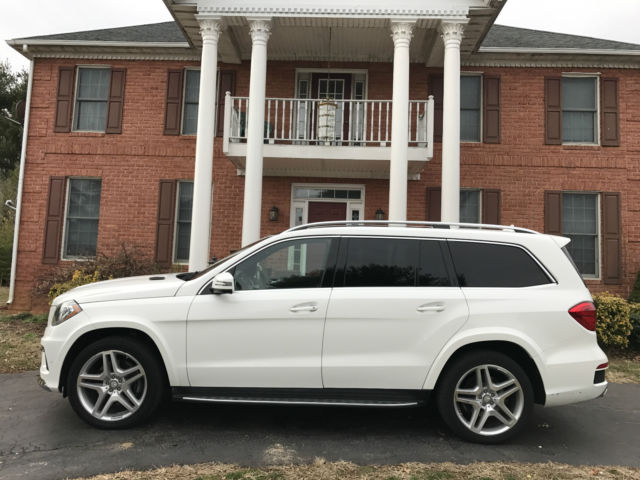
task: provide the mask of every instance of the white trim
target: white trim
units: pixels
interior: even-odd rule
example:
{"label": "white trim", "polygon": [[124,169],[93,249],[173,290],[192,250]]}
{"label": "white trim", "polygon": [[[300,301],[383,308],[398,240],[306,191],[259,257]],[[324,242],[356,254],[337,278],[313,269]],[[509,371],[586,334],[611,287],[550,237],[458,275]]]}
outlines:
{"label": "white trim", "polygon": [[[601,126],[600,123],[601,112],[600,97],[600,73],[594,73],[570,72],[568,73],[562,73],[560,78],[594,78],[596,82],[595,94],[596,98],[596,113],[595,111],[596,118],[594,124],[594,142],[565,142],[562,140],[562,146],[601,146],[600,137]],[[564,105],[561,105],[561,112],[564,116]]]}
{"label": "white trim", "polygon": [[[461,77],[466,76],[472,77],[472,76],[480,78],[480,89],[479,93],[480,97],[479,118],[479,125],[478,140],[463,140],[461,137],[460,144],[482,144],[484,140],[483,135],[484,92],[484,72],[461,71]],[[461,128],[463,123],[460,120]],[[461,106],[461,112],[462,110],[462,104]]]}
{"label": "white trim", "polygon": [[[598,281],[602,280],[602,234],[601,223],[602,219],[601,210],[601,198],[602,192],[596,191],[563,190],[562,189],[561,194],[573,194],[592,195],[596,197],[596,205],[595,209],[596,219],[596,247],[595,251],[596,257],[596,264],[597,270],[595,275],[585,274],[580,273],[581,278],[585,280]],[[565,235],[564,230],[561,234]]]}
{"label": "white trim", "polygon": [[481,53],[517,53],[554,54],[567,54],[600,55],[631,56],[640,56],[640,50],[629,50],[597,49],[567,48],[547,48],[525,47],[480,47],[478,51]]}
{"label": "white trim", "polygon": [[[186,179],[181,179],[176,181],[176,188],[174,216],[172,250],[172,265],[188,265],[189,260],[187,257],[186,262],[184,259],[178,260],[176,255],[177,245],[177,233],[180,192],[181,184],[186,183],[191,183],[193,186],[193,179],[190,180]],[[192,196],[192,204],[193,202],[193,194]]]}
{"label": "white trim", "polygon": [[[291,183],[290,206],[290,227],[295,227],[295,207],[303,208],[303,224],[308,223],[308,201],[332,203],[346,203],[346,212],[347,218],[344,220],[350,220],[352,210],[360,210],[360,220],[364,220],[366,187],[364,184],[321,183]],[[297,198],[294,194],[296,188],[313,188],[343,190],[358,190],[361,192],[360,199],[338,198],[319,198],[309,199]]]}
{"label": "white trim", "polygon": [[[344,74],[368,74],[368,69],[361,69],[339,68],[331,68],[331,73]],[[326,67],[318,66],[320,67],[312,67],[296,68],[296,73],[314,73],[321,74],[326,73],[327,70]]]}
{"label": "white trim", "polygon": [[[108,113],[108,106],[110,93],[112,65],[82,65],[75,65],[74,93],[73,98],[72,122],[70,132],[77,132],[105,133]],[[79,73],[80,69],[96,69],[109,70],[109,87],[106,101],[107,105],[107,109],[105,112],[105,129],[101,130],[86,130],[76,129],[76,108],[78,100]]]}
{"label": "white trim", "polygon": [[66,46],[113,47],[156,48],[191,48],[188,42],[139,42],[117,41],[62,40],[58,39],[13,39],[6,42],[10,46],[32,45],[33,46]]}
{"label": "white trim", "polygon": [[68,59],[85,59],[108,60],[144,60],[163,61],[167,60],[184,61],[200,61],[200,55],[195,54],[191,55],[187,54],[166,54],[134,53],[106,53],[102,52],[90,53],[53,52],[49,53],[40,52],[32,54],[32,58],[45,58]]}
{"label": "white trim", "polygon": [[62,230],[60,260],[63,261],[84,261],[95,258],[97,254],[97,245],[99,230],[96,233],[96,255],[87,257],[88,256],[66,256],[65,253],[67,242],[66,233],[67,235],[67,227],[68,211],[70,191],[70,180],[100,180],[100,200],[98,214],[98,225],[99,223],[101,206],[102,202],[102,177],[88,176],[67,176],[65,180],[65,200]]}
{"label": "white trim", "polygon": [[32,91],[33,87],[34,60],[31,60],[28,76],[27,90],[25,110],[25,116],[23,125],[21,153],[19,169],[18,187],[16,197],[16,212],[14,222],[14,232],[12,250],[10,278],[9,293],[6,304],[12,304],[15,292],[15,285],[17,265],[18,246],[21,216],[25,166],[26,160],[30,115]]}
{"label": "white trim", "polygon": [[624,63],[620,61],[616,62],[597,61],[575,61],[564,59],[551,60],[547,59],[535,59],[537,60],[523,58],[511,59],[498,59],[494,58],[490,59],[476,58],[466,58],[460,65],[464,67],[484,67],[507,68],[596,68],[619,69],[640,69],[640,64],[637,59],[633,59],[633,63]]}

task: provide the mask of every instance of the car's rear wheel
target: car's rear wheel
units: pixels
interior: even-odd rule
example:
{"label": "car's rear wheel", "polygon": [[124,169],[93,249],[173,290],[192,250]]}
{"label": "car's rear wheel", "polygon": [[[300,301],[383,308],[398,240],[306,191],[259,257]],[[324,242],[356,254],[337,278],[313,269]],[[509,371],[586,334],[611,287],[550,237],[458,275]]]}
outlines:
{"label": "car's rear wheel", "polygon": [[438,387],[437,398],[439,410],[445,422],[458,436],[473,442],[490,444],[502,442],[515,435],[525,427],[530,417],[533,406],[533,390],[530,380],[518,363],[502,353],[491,351],[474,351],[463,355],[447,368]]}
{"label": "car's rear wheel", "polygon": [[102,428],[126,428],[143,422],[156,410],[162,399],[166,387],[162,367],[155,356],[146,345],[134,339],[126,337],[107,337],[85,347],[75,358],[70,368],[67,380],[67,389],[71,405],[79,416],[92,425]]}

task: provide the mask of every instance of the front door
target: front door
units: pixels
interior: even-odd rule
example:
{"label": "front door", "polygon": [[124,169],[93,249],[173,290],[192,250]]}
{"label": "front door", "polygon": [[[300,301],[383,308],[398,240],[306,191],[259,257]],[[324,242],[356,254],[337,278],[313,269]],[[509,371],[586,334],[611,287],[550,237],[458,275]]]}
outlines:
{"label": "front door", "polygon": [[336,269],[336,277],[325,324],[322,365],[324,388],[365,388],[420,389],[424,383],[428,369],[444,344],[465,322],[468,316],[468,308],[461,289],[453,284],[453,278],[443,256],[444,241],[410,239],[353,237],[342,240],[340,257]]}
{"label": "front door", "polygon": [[347,209],[347,202],[314,202],[310,201],[308,204],[308,223],[331,221],[343,221],[346,219]]}
{"label": "front door", "polygon": [[196,296],[189,311],[187,323],[187,362],[190,385],[198,387],[322,388],[321,355],[323,328],[330,292],[325,272],[335,264],[336,242],[331,238],[308,238],[280,242],[257,252],[229,270],[234,276],[236,290],[230,294],[203,294]]}

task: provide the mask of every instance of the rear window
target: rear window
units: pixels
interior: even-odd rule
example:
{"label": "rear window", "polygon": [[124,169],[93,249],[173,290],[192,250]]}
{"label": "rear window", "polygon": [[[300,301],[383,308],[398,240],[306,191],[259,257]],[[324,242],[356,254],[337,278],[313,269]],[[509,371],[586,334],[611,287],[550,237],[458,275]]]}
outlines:
{"label": "rear window", "polygon": [[507,245],[475,242],[449,241],[451,253],[459,284],[462,287],[525,287],[552,283],[550,279],[535,260],[523,248]]}

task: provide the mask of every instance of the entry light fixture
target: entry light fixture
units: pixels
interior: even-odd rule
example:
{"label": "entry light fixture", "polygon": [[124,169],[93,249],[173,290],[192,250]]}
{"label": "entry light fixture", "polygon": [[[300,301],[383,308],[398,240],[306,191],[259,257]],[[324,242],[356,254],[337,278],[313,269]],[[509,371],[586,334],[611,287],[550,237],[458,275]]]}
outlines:
{"label": "entry light fixture", "polygon": [[384,220],[385,212],[380,208],[378,208],[375,213],[376,219],[377,220]]}
{"label": "entry light fixture", "polygon": [[277,221],[279,216],[279,209],[275,206],[273,206],[269,211],[269,220],[273,222]]}

